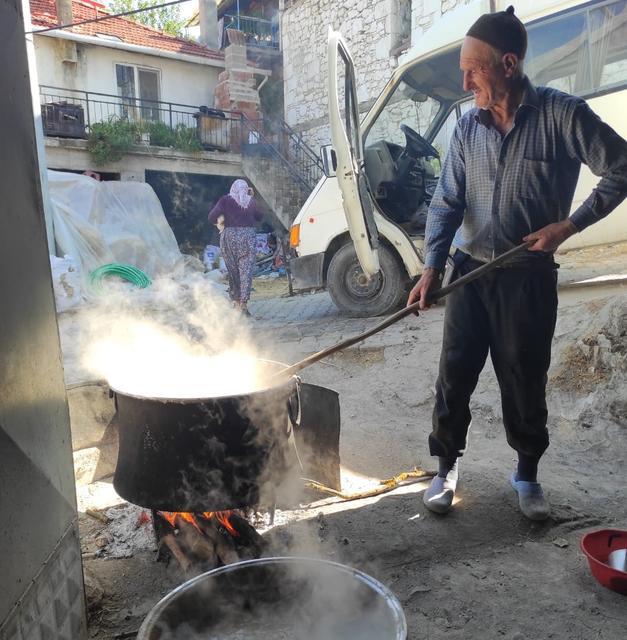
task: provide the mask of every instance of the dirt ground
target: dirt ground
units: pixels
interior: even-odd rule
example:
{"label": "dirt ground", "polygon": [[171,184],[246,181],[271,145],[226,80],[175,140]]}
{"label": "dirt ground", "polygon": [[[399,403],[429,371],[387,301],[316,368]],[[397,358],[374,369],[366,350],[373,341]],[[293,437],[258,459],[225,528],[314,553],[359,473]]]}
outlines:
{"label": "dirt ground", "polygon": [[[562,291],[548,394],[552,444],[542,462],[540,476],[553,508],[550,521],[539,524],[527,521],[519,512],[508,478],[515,465],[515,455],[505,441],[494,371],[487,365],[472,400],[473,419],[468,451],[462,460],[458,502],[451,513],[441,518],[424,509],[422,495],[427,483],[410,484],[378,497],[347,502],[327,498],[279,510],[278,525],[264,532],[271,555],[308,555],[336,560],[366,571],[392,589],[404,607],[410,639],[615,640],[626,637],[627,599],[595,583],[579,546],[583,533],[596,528],[627,528],[626,480],[627,474],[627,289],[616,286]],[[429,432],[444,310],[440,307],[396,325],[377,337],[302,372],[302,380],[334,389],[340,393],[342,418],[341,449],[343,489],[350,491],[373,486],[379,480],[416,467],[433,468],[425,443]],[[156,562],[149,536],[134,547],[129,558],[113,558],[102,552],[111,540],[111,527],[82,512],[80,518],[85,570],[89,581],[90,635],[97,640],[132,637],[149,610],[184,578],[175,567]],[[289,362],[355,332],[344,320],[332,317],[301,325],[297,336],[275,328],[273,333],[260,329],[274,356]],[[267,286],[255,284],[256,295],[264,295]],[[268,290],[285,282],[268,281]],[[138,521],[135,529],[147,526]]]}
{"label": "dirt ground", "polygon": [[287,277],[283,276],[284,277],[272,278],[256,278],[255,277],[251,294],[251,300],[255,300],[282,297],[287,296],[289,292]]}

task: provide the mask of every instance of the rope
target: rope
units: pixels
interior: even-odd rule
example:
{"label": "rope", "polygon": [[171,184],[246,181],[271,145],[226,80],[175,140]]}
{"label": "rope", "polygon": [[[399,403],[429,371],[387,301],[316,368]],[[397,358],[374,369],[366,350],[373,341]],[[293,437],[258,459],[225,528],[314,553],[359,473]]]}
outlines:
{"label": "rope", "polygon": [[432,478],[438,473],[434,471],[426,471],[417,467],[411,471],[403,472],[391,478],[379,481],[379,486],[370,490],[349,494],[330,488],[314,480],[303,478],[306,487],[330,495],[340,498],[345,501],[355,500],[380,495],[396,488],[409,479],[415,482],[420,482],[426,479]]}

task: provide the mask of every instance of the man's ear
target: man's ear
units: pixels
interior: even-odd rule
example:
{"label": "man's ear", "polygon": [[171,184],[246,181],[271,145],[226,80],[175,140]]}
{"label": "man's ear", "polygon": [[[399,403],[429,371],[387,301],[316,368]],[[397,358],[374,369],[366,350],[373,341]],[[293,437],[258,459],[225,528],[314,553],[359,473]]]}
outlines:
{"label": "man's ear", "polygon": [[502,58],[502,62],[506,77],[512,77],[519,65],[519,60],[517,55],[513,53],[505,53]]}

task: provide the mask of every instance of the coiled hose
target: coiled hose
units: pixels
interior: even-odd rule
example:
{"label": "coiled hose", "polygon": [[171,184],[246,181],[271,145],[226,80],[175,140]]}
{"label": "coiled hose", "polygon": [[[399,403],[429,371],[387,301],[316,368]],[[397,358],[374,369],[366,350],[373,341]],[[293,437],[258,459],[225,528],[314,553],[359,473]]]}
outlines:
{"label": "coiled hose", "polygon": [[151,280],[143,271],[131,265],[116,263],[110,263],[97,268],[90,273],[90,283],[95,291],[101,290],[102,281],[105,277],[114,275],[122,278],[139,288],[146,288],[151,284]]}

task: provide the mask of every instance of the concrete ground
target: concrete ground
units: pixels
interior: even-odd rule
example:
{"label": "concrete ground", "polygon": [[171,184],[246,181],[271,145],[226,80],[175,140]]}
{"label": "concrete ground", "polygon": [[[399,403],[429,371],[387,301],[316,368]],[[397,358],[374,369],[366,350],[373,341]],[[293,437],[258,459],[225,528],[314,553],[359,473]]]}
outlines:
{"label": "concrete ground", "polygon": [[[433,515],[421,503],[426,483],[410,484],[378,497],[346,502],[326,497],[279,513],[280,525],[266,532],[272,554],[314,555],[350,564],[374,576],[393,590],[403,606],[411,639],[614,640],[624,637],[627,626],[627,599],[597,584],[578,545],[584,533],[598,528],[627,529],[627,506],[625,502],[627,402],[627,285],[622,284],[623,263],[598,270],[598,256],[585,268],[570,267],[571,282],[585,280],[611,270],[617,277],[606,285],[562,287],[548,395],[552,444],[542,462],[541,478],[553,509],[551,520],[541,524],[528,522],[520,513],[507,479],[516,459],[505,441],[495,377],[490,364],[484,371],[472,401],[473,420],[468,453],[462,460],[458,501],[453,512],[444,517]],[[303,380],[339,391],[342,416],[341,449],[343,490],[350,491],[376,486],[377,481],[416,467],[433,468],[426,446],[441,337],[443,307],[437,307],[418,317],[408,318],[361,344],[302,371]],[[103,559],[96,551],[108,527],[82,512],[81,523],[86,571],[99,587],[90,607],[90,634],[99,640],[135,630],[156,601],[183,579],[175,569],[156,562],[149,544],[128,557]],[[340,316],[325,292],[291,298],[261,295],[262,284],[250,304],[250,330],[258,347],[269,357],[290,363],[373,326],[381,319],[350,319]]]}

